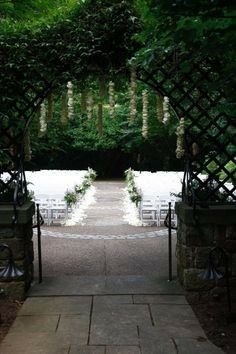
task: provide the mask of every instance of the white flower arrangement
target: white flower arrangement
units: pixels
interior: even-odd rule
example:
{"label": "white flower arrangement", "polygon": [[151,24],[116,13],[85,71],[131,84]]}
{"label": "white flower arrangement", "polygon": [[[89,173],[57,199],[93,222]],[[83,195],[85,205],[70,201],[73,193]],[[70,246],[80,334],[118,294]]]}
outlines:
{"label": "white flower arrangement", "polygon": [[113,118],[114,118],[115,110],[115,85],[111,80],[109,83],[109,107],[110,117]]}
{"label": "white flower arrangement", "polygon": [[95,179],[97,175],[96,171],[90,168],[88,168],[88,170],[86,174],[84,176],[82,183],[79,185],[75,185],[73,190],[71,191],[67,191],[65,194],[64,199],[67,203],[70,206],[75,205],[85,194],[87,189],[91,187],[92,183]]}
{"label": "white flower arrangement", "polygon": [[142,200],[141,195],[138,190],[137,186],[136,186],[134,177],[135,177],[133,170],[131,168],[127,170],[126,169],[125,173],[127,185],[127,190],[129,194],[130,200],[137,205]]}
{"label": "white flower arrangement", "polygon": [[163,123],[166,124],[168,123],[170,118],[169,107],[169,98],[166,96],[165,95],[163,102],[163,110],[164,114]]}
{"label": "white flower arrangement", "polygon": [[74,107],[73,90],[73,85],[71,81],[70,80],[67,84],[68,92],[67,91],[68,97],[68,117],[71,121],[74,117]]}
{"label": "white flower arrangement", "polygon": [[143,90],[142,94],[143,106],[142,118],[143,118],[142,135],[146,140],[148,137],[148,94],[147,90]]}
{"label": "white flower arrangement", "polygon": [[180,159],[184,156],[185,152],[184,146],[184,142],[185,126],[185,122],[184,118],[181,118],[178,126],[177,127],[176,133],[177,135],[177,139],[176,156],[179,160]]}

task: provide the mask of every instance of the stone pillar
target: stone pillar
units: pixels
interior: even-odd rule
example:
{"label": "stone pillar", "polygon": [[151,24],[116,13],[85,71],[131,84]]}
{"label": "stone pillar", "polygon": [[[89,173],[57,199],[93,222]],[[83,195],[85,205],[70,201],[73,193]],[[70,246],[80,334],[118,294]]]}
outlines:
{"label": "stone pillar", "polygon": [[218,206],[209,206],[208,208],[196,207],[195,218],[193,208],[183,203],[176,203],[176,212],[178,219],[177,244],[177,269],[179,280],[186,290],[197,290],[195,291],[207,290],[215,286],[215,281],[203,281],[198,275],[207,268],[209,251],[215,246],[223,247],[227,252],[229,256],[229,265],[232,276],[236,278],[236,205]]}
{"label": "stone pillar", "polygon": [[[33,245],[32,238],[33,234],[32,225],[32,218],[35,208],[34,203],[28,202],[22,206],[17,208],[17,214],[18,218],[16,224],[12,224],[13,209],[13,205],[0,205],[0,243],[5,243],[10,247],[13,253],[13,258],[16,265],[24,272],[23,276],[17,279],[7,280],[0,278],[0,290],[2,288],[7,297],[20,300],[24,299],[27,291],[28,290],[33,279]],[[5,252],[0,252],[0,267],[6,265],[7,261]]]}

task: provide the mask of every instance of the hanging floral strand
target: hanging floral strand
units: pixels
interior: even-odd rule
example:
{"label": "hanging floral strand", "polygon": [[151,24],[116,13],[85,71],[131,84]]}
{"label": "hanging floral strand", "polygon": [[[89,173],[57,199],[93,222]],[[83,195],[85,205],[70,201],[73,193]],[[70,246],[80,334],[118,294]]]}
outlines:
{"label": "hanging floral strand", "polygon": [[165,121],[164,120],[164,116],[163,103],[163,97],[159,94],[158,93],[156,97],[157,101],[157,119],[161,122]]}
{"label": "hanging floral strand", "polygon": [[136,76],[136,71],[135,67],[132,67],[131,72],[130,92],[130,121],[131,123],[135,121],[136,116],[137,112],[137,102],[136,93],[137,89]]}
{"label": "hanging floral strand", "polygon": [[61,102],[61,123],[64,125],[66,125],[68,121],[68,102],[67,93],[65,92],[63,92]]}
{"label": "hanging floral strand", "polygon": [[163,108],[164,116],[163,123],[166,124],[168,123],[170,118],[169,107],[169,98],[165,96],[164,99],[163,104]]}
{"label": "hanging floral strand", "polygon": [[32,155],[31,145],[30,138],[30,133],[29,129],[28,129],[25,135],[24,140],[24,157],[25,161],[31,161]]}
{"label": "hanging floral strand", "polygon": [[91,91],[88,93],[87,108],[87,113],[88,119],[92,119],[93,115],[94,108],[94,104],[93,93]]}
{"label": "hanging floral strand", "polygon": [[113,82],[111,80],[109,83],[109,107],[110,117],[113,118],[114,118],[115,110],[115,86]]}
{"label": "hanging floral strand", "polygon": [[143,90],[142,92],[143,108],[142,114],[143,122],[142,131],[142,135],[146,140],[148,137],[148,94],[147,90]]}
{"label": "hanging floral strand", "polygon": [[178,126],[176,131],[177,137],[176,158],[181,159],[184,155],[185,151],[184,146],[184,139],[185,127],[185,123],[184,118],[181,118]]}
{"label": "hanging floral strand", "polygon": [[68,97],[68,117],[71,121],[74,117],[74,107],[73,90],[73,85],[71,81],[70,80],[67,84],[68,92],[67,91]]}
{"label": "hanging floral strand", "polygon": [[39,126],[39,135],[38,133],[39,137],[40,137],[44,136],[47,130],[46,114],[47,114],[45,102],[43,102],[40,107],[40,111]]}

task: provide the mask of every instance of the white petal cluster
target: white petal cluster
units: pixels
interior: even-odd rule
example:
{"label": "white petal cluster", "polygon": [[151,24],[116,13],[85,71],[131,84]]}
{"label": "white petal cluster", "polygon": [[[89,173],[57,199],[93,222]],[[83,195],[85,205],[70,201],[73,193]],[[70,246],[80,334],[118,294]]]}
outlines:
{"label": "white petal cluster", "polygon": [[134,122],[135,119],[137,114],[137,100],[136,93],[137,89],[136,74],[136,69],[133,67],[131,70],[131,74],[130,91],[130,121],[133,122]]}
{"label": "white petal cluster", "polygon": [[148,137],[148,94],[147,90],[143,90],[142,93],[143,109],[142,114],[143,122],[142,131],[142,135],[146,140]]}
{"label": "white petal cluster", "polygon": [[168,123],[170,118],[169,107],[169,99],[166,95],[164,98],[163,105],[164,116],[163,123],[166,124]]}
{"label": "white petal cluster", "polygon": [[87,113],[88,119],[92,119],[93,115],[94,107],[94,101],[92,92],[91,91],[88,93],[87,106]]}
{"label": "white petal cluster", "polygon": [[110,117],[113,118],[114,118],[115,110],[115,87],[114,82],[110,81],[109,84],[109,105]]}
{"label": "white petal cluster", "polygon": [[67,84],[68,92],[67,90],[68,98],[68,117],[70,120],[74,118],[74,108],[73,91],[73,85],[71,81],[70,80]]}
{"label": "white petal cluster", "polygon": [[178,126],[176,131],[177,137],[176,158],[181,159],[184,155],[185,154],[184,143],[185,125],[185,123],[184,118],[181,118]]}
{"label": "white petal cluster", "polygon": [[45,102],[42,102],[40,107],[40,111],[39,126],[39,136],[43,136],[46,133],[47,129],[46,115],[47,115],[46,107]]}

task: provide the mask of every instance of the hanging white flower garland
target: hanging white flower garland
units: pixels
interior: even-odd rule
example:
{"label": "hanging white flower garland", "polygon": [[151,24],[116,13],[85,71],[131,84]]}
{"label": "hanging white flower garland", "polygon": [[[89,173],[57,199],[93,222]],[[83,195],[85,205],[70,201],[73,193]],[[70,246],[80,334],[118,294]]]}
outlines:
{"label": "hanging white flower garland", "polygon": [[166,96],[165,95],[163,102],[163,110],[164,114],[163,123],[166,124],[168,123],[170,118],[169,107],[169,98]]}
{"label": "hanging white flower garland", "polygon": [[143,118],[142,135],[146,140],[148,137],[148,94],[147,90],[143,90],[142,92],[143,106],[142,118]]}
{"label": "hanging white flower garland", "polygon": [[92,119],[93,115],[94,108],[94,104],[93,93],[91,91],[88,93],[87,106],[87,115],[88,119]]}
{"label": "hanging white flower garland", "polygon": [[110,117],[113,118],[114,118],[115,110],[115,87],[114,82],[110,81],[109,84],[109,107]]}
{"label": "hanging white flower garland", "polygon": [[40,111],[39,126],[39,136],[41,137],[46,133],[47,129],[46,115],[47,115],[46,107],[45,102],[42,102],[40,107]]}
{"label": "hanging white flower garland", "polygon": [[71,81],[70,80],[67,84],[68,92],[67,91],[68,97],[68,117],[71,121],[74,117],[74,107],[73,90],[73,85]]}
{"label": "hanging white flower garland", "polygon": [[184,155],[185,154],[184,143],[185,125],[185,123],[184,118],[181,118],[178,126],[176,131],[177,137],[176,158],[181,159]]}
{"label": "hanging white flower garland", "polygon": [[137,89],[136,76],[136,69],[133,67],[131,70],[131,74],[130,91],[130,122],[134,122],[137,114],[137,102],[136,93]]}

